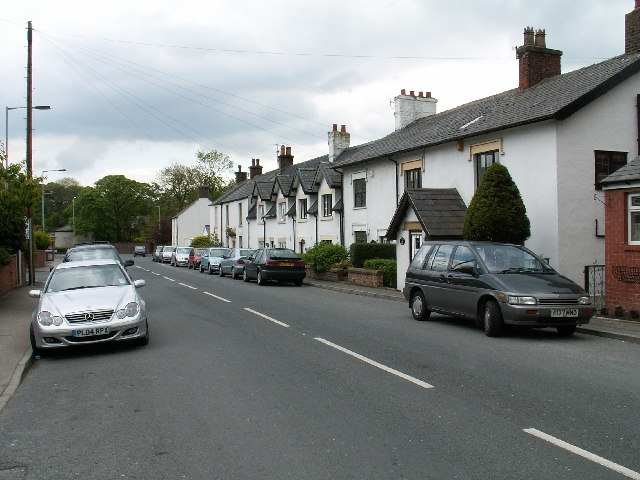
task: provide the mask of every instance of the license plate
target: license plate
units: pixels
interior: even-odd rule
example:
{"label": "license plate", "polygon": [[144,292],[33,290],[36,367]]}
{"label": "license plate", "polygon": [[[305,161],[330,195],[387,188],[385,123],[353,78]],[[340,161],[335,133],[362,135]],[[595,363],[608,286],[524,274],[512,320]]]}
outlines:
{"label": "license plate", "polygon": [[551,317],[577,317],[578,315],[578,310],[576,309],[552,309],[551,312]]}
{"label": "license plate", "polygon": [[109,333],[109,327],[94,327],[92,328],[88,328],[77,330],[72,330],[72,337],[84,337],[91,336],[104,335]]}
{"label": "license plate", "polygon": [[289,267],[294,266],[294,263],[280,263],[279,266]]}

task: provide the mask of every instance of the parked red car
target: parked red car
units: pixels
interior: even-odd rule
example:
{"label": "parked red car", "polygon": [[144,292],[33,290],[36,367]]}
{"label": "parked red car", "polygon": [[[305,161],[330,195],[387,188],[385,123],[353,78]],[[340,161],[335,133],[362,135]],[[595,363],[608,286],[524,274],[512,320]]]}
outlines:
{"label": "parked red car", "polygon": [[191,252],[190,252],[188,261],[188,265],[187,265],[189,269],[199,269],[200,263],[200,258],[202,253],[208,249],[205,248],[192,248]]}

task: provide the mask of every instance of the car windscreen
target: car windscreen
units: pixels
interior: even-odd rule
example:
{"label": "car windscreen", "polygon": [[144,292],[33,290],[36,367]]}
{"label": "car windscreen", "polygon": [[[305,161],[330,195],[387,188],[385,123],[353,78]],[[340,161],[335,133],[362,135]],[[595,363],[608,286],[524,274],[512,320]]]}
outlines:
{"label": "car windscreen", "polygon": [[554,270],[540,258],[517,246],[513,245],[480,244],[474,246],[475,250],[483,261],[489,271],[493,273],[532,272],[551,272]]}
{"label": "car windscreen", "polygon": [[90,260],[101,259],[113,259],[119,261],[121,260],[117,252],[111,248],[85,248],[77,250],[72,250],[68,252],[65,258],[65,262],[74,261]]}
{"label": "car windscreen", "polygon": [[300,260],[300,256],[291,250],[284,249],[282,250],[269,250],[267,253],[268,258],[275,260],[282,259],[287,259]]}
{"label": "car windscreen", "polygon": [[176,247],[164,247],[163,252],[164,253],[171,253],[175,251]]}
{"label": "car windscreen", "polygon": [[119,266],[114,264],[108,265],[97,265],[81,266],[70,268],[59,269],[54,272],[48,282],[45,293],[57,292],[77,289],[128,285],[129,281]]}
{"label": "car windscreen", "polygon": [[255,252],[255,249],[240,249],[239,252],[239,256],[245,257],[249,257],[251,255]]}
{"label": "car windscreen", "polygon": [[231,249],[223,248],[218,248],[216,249],[211,249],[209,255],[211,257],[221,257],[227,254],[230,250]]}
{"label": "car windscreen", "polygon": [[194,255],[202,255],[202,253],[206,251],[206,248],[198,248],[194,250]]}
{"label": "car windscreen", "polygon": [[186,254],[188,255],[191,251],[191,247],[179,247],[178,249],[177,247],[176,253],[182,254]]}

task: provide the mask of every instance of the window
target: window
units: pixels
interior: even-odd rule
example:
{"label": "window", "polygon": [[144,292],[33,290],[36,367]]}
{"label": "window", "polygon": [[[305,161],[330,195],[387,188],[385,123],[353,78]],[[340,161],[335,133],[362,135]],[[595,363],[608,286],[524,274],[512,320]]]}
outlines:
{"label": "window", "polygon": [[427,245],[423,245],[413,257],[411,262],[411,266],[417,268],[421,268],[423,264],[429,253],[433,247]]}
{"label": "window", "polygon": [[422,188],[421,178],[422,180],[421,171],[420,167],[415,169],[407,170],[405,172],[405,189],[417,189]]}
{"label": "window", "polygon": [[431,255],[429,260],[427,269],[437,271],[447,271],[450,257],[453,250],[453,245],[444,244],[446,245],[440,245],[434,249]]}
{"label": "window", "polygon": [[225,207],[225,212],[226,216],[225,221],[225,226],[228,226],[229,224],[229,206],[228,203]]}
{"label": "window", "polygon": [[306,220],[308,215],[307,210],[307,200],[306,198],[304,199],[300,199],[299,202],[299,219],[304,220]]}
{"label": "window", "polygon": [[285,201],[278,203],[278,219],[281,223],[286,221],[286,214],[287,206],[286,201]]}
{"label": "window", "polygon": [[453,257],[452,262],[451,269],[456,270],[462,268],[476,267],[476,260],[473,254],[469,248],[465,246],[458,246]]}
{"label": "window", "polygon": [[422,240],[423,236],[422,232],[410,232],[410,243],[411,241],[410,250],[410,255],[412,259],[415,255],[417,251],[418,252],[422,244]]}
{"label": "window", "polygon": [[616,171],[627,163],[627,153],[623,152],[603,151],[599,151],[595,150],[595,190],[602,190],[601,182],[604,178]]}
{"label": "window", "polygon": [[359,208],[366,207],[366,178],[361,178],[353,180],[354,202],[354,208]]}
{"label": "window", "polygon": [[264,205],[260,205],[258,208],[258,222],[264,222],[265,211],[265,207]]}
{"label": "window", "polygon": [[286,242],[282,242],[280,240],[278,244],[279,248],[286,248]]}
{"label": "window", "polygon": [[326,195],[322,195],[322,217],[331,217],[332,215],[332,194],[324,194]]}
{"label": "window", "polygon": [[355,231],[354,234],[355,239],[355,243],[367,243],[367,235],[366,231]]}
{"label": "window", "polygon": [[243,248],[243,238],[242,236],[238,236],[238,246],[239,248]]}
{"label": "window", "polygon": [[628,240],[629,244],[640,245],[640,194],[635,194],[633,195],[629,195],[628,212]]}
{"label": "window", "polygon": [[476,188],[478,187],[482,180],[487,169],[492,165],[499,162],[499,150],[493,150],[485,152],[474,154],[474,160],[476,172]]}
{"label": "window", "polygon": [[239,203],[238,206],[238,218],[239,216],[238,224],[241,225],[243,224],[243,207],[242,203]]}

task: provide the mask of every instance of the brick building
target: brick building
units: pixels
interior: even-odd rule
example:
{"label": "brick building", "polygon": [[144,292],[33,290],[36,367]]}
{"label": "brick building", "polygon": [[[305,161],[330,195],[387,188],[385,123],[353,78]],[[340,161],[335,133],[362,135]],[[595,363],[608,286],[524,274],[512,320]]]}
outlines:
{"label": "brick building", "polygon": [[630,315],[632,319],[637,316],[640,311],[640,156],[636,158],[603,180],[602,185],[605,195],[605,232],[606,294],[605,303],[608,310],[613,313],[621,308],[624,313]]}

